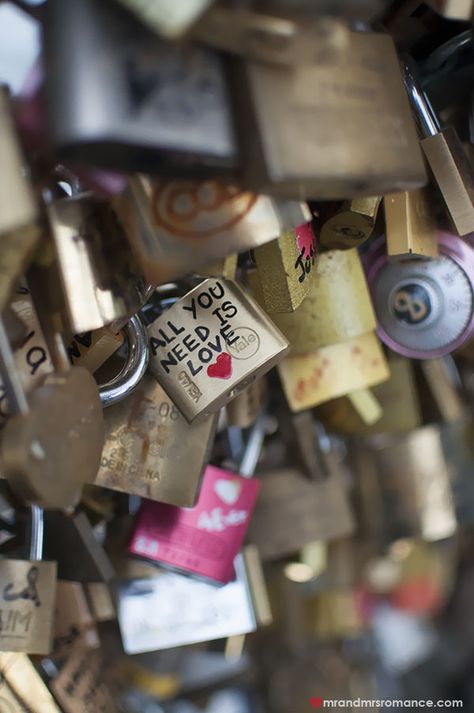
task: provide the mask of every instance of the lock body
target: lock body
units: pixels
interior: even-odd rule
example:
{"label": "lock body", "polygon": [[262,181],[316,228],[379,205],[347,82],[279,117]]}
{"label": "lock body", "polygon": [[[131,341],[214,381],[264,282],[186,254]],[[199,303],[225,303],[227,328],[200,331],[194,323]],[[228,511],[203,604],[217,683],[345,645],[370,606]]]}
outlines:
{"label": "lock body", "polygon": [[146,277],[152,284],[159,284],[176,278],[220,260],[233,253],[251,249],[277,238],[285,231],[295,228],[312,218],[306,204],[285,200],[277,201],[268,196],[258,195],[217,180],[197,181],[171,180],[155,181],[142,175],[130,177],[127,192],[115,199],[114,203],[126,229],[135,254]]}
{"label": "lock body", "polygon": [[291,554],[310,542],[317,540],[329,540],[341,538],[351,533],[354,528],[354,520],[345,488],[341,479],[333,476],[317,481],[311,480],[295,469],[283,469],[265,474],[261,477],[261,490],[248,531],[248,540],[256,545],[263,560],[271,560]]}
{"label": "lock body", "polygon": [[[234,89],[243,148],[244,185],[253,190],[300,199],[345,199],[349,196],[372,195],[419,187],[427,181],[415,128],[402,82],[394,44],[389,35],[345,32],[342,26],[325,53],[315,51],[311,59],[296,66],[284,67],[257,61],[238,62],[235,68]],[[344,120],[349,115],[350,123]]]}
{"label": "lock body", "polygon": [[380,195],[355,198],[349,202],[344,202],[334,215],[324,222],[321,229],[320,239],[321,247],[329,249],[348,249],[358,247],[370,237],[375,227],[379,209],[382,199]]}
{"label": "lock body", "polygon": [[1,559],[0,564],[0,580],[2,584],[0,647],[1,651],[22,652],[33,654],[49,654],[52,644],[54,617],[54,604],[56,588],[56,562]]}
{"label": "lock body", "polygon": [[386,195],[384,201],[388,257],[392,259],[423,258],[433,258],[438,256],[437,231],[433,208],[429,202],[429,194],[425,188],[416,190]]}
{"label": "lock body", "polygon": [[207,465],[198,501],[192,509],[176,508],[159,503],[144,502],[139,512],[128,550],[130,554],[141,556],[155,562],[192,573],[206,579],[227,583],[233,576],[233,562],[242,544],[259,489],[259,481],[243,478],[233,473]]}
{"label": "lock body", "polygon": [[216,418],[212,414],[199,423],[189,424],[160,386],[151,375],[145,375],[129,399],[108,408],[104,412],[105,438],[100,467],[93,484],[178,506],[191,507],[196,502],[202,472],[210,454],[216,425]]}
{"label": "lock body", "polygon": [[413,261],[390,265],[386,259],[383,239],[374,244],[366,257],[366,273],[371,289],[378,321],[377,334],[391,349],[410,358],[425,359],[440,357],[456,349],[472,336],[474,326],[473,295],[472,282],[474,278],[474,252],[469,244],[447,233],[438,233],[439,258],[431,261]]}
{"label": "lock body", "polygon": [[149,343],[151,355],[149,369],[188,421],[217,411],[228,402],[244,387],[267,372],[282,358],[289,348],[288,342],[260,308],[231,280],[208,278],[174,305],[148,327]]}
{"label": "lock body", "polygon": [[349,393],[372,386],[389,378],[389,370],[379,341],[373,332],[369,332],[364,335],[305,354],[286,357],[279,366],[278,370],[287,401],[292,411],[301,411]]}
{"label": "lock body", "polygon": [[[376,325],[375,316],[361,261],[356,249],[350,250],[331,250],[319,256],[314,278],[307,295],[300,307],[293,314],[272,313],[272,319],[285,335],[291,344],[291,356],[302,355],[358,336],[375,329]],[[257,283],[254,293],[261,304],[262,297]]]}
{"label": "lock body", "polygon": [[307,223],[281,236],[277,239],[254,249],[253,253],[262,290],[266,312],[292,312],[297,309],[308,293],[314,274],[313,270],[316,248],[316,242],[311,223]]}
{"label": "lock body", "polygon": [[[207,171],[234,172],[237,154],[227,90],[220,58],[209,49],[192,45],[180,47],[159,39],[116,3],[105,3],[95,0],[72,0],[66,10],[60,0],[48,6],[45,30],[46,92],[51,140],[63,156],[111,169],[163,173],[181,176],[199,176]],[[56,61],[58,56],[68,56],[71,64],[69,69]]]}

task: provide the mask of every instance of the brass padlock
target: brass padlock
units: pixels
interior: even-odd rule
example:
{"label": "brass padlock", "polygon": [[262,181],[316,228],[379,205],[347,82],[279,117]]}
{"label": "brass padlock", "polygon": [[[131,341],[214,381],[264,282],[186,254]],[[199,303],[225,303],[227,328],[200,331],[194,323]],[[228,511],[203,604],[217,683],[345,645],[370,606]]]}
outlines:
{"label": "brass padlock", "polygon": [[297,66],[285,67],[267,62],[235,60],[233,85],[242,147],[243,185],[249,189],[296,199],[345,199],[349,197],[378,194],[416,188],[426,183],[426,173],[403,85],[393,40],[388,34],[350,32],[341,27],[322,50],[313,41],[313,56]]}
{"label": "brass padlock", "polygon": [[464,236],[474,231],[474,171],[455,129],[451,126],[441,129],[430,103],[419,85],[415,63],[408,56],[404,62],[404,81],[419,128],[421,139],[421,146],[437,185],[442,195],[453,224],[458,234]]}
{"label": "brass padlock", "polygon": [[277,239],[254,249],[253,253],[262,290],[265,308],[269,312],[292,312],[297,309],[308,293],[314,274],[313,268],[316,249],[316,242],[311,223],[307,223],[281,236]]}
{"label": "brass padlock", "polygon": [[[298,309],[292,314],[272,313],[272,319],[290,341],[293,356],[306,354],[322,347],[326,347],[366,333],[376,328],[375,315],[360,258],[356,249],[350,250],[333,250],[320,254],[315,270],[314,280],[306,297]],[[249,275],[253,291],[259,303],[263,305],[263,298],[254,277]]]}
{"label": "brass padlock", "polygon": [[235,282],[224,279],[208,278],[171,307],[148,327],[150,352],[150,371],[189,422],[219,410],[251,382],[267,372],[284,357],[289,348],[288,342],[260,308]]}
{"label": "brass padlock", "polygon": [[390,259],[425,258],[438,257],[437,228],[433,207],[429,204],[429,193],[425,187],[417,190],[385,195],[384,202],[387,244],[387,253]]}
{"label": "brass padlock", "polygon": [[350,534],[354,528],[354,521],[345,486],[340,474],[336,473],[318,481],[312,480],[295,469],[288,468],[261,474],[261,489],[248,530],[248,540],[257,546],[263,560],[277,559],[295,552],[308,543],[317,540],[332,540]]}
{"label": "brass padlock", "polygon": [[52,645],[56,580],[56,562],[42,561],[44,519],[42,508],[31,506],[31,526],[29,555],[31,561],[0,559],[0,580],[2,584],[2,591],[0,641],[0,650],[36,654],[49,654]]}
{"label": "brass padlock", "polygon": [[388,379],[389,369],[379,341],[372,331],[360,336],[305,354],[286,357],[278,366],[278,370],[287,401],[292,411],[301,411],[313,407],[330,400],[372,386]]}
{"label": "brass padlock", "polygon": [[0,703],[5,713],[61,713],[60,709],[29,657],[25,654],[19,653],[0,653]]}
{"label": "brass padlock", "polygon": [[323,222],[319,238],[321,246],[328,249],[348,249],[358,247],[371,237],[375,227],[382,198],[381,196],[368,196],[353,199],[342,204],[338,209],[335,214]]}
{"label": "brass padlock", "polygon": [[39,218],[20,147],[16,134],[8,93],[5,87],[0,86],[0,164],[2,168],[2,180],[0,192],[0,311],[4,310],[19,279],[22,275],[33,253],[40,235]]}
{"label": "brass padlock", "polygon": [[[238,155],[228,91],[221,57],[211,49],[191,43],[176,44],[159,38],[115,2],[102,3],[98,0],[71,0],[66,11],[63,2],[52,0],[45,17],[45,92],[50,140],[57,151],[69,161],[127,172],[141,171],[181,177],[197,177],[224,173],[235,175]],[[56,58],[67,55],[72,63],[68,71]]]}
{"label": "brass padlock", "polygon": [[145,299],[146,285],[136,266],[124,231],[110,205],[94,198],[91,194],[83,193],[49,203],[47,209],[64,298],[68,324],[72,333],[77,334],[100,328],[117,320],[129,317],[141,307]]}
{"label": "brass padlock", "polygon": [[277,201],[269,197],[248,192],[216,180],[202,181],[156,181],[140,175],[130,178],[128,188],[123,195],[116,198],[114,203],[126,229],[134,251],[147,280],[153,284],[161,284],[220,260],[230,254],[255,248],[310,220],[312,215],[305,204],[285,200]]}
{"label": "brass padlock", "polygon": [[419,400],[411,361],[400,357],[391,356],[388,360],[390,376],[387,380],[371,387],[372,392],[382,407],[381,418],[372,424],[365,423],[355,407],[347,397],[341,397],[318,406],[317,414],[328,430],[345,435],[365,435],[410,430],[418,428],[422,423],[422,419]]}
{"label": "brass padlock", "polygon": [[193,507],[197,496],[202,472],[208,458],[216,426],[216,417],[212,414],[199,423],[189,424],[151,374],[145,376],[129,398],[106,409],[104,414],[105,436],[100,468],[94,481],[96,485],[183,507]]}

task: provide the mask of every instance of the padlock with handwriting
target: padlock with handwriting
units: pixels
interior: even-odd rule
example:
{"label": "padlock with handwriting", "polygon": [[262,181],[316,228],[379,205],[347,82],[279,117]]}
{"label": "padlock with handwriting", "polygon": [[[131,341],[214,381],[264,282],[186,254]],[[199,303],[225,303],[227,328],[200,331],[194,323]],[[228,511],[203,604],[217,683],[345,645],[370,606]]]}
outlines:
{"label": "padlock with handwriting", "polygon": [[284,234],[277,239],[254,249],[253,253],[262,290],[266,311],[271,312],[292,312],[299,306],[307,294],[314,276],[313,268],[315,259],[316,247],[316,241],[311,222],[297,227],[294,231]]}
{"label": "padlock with handwriting", "polygon": [[236,283],[229,280],[208,278],[195,288],[157,319],[148,328],[151,355],[149,369],[188,421],[216,412],[249,383],[269,371],[285,354],[289,348],[288,342],[260,308]]}

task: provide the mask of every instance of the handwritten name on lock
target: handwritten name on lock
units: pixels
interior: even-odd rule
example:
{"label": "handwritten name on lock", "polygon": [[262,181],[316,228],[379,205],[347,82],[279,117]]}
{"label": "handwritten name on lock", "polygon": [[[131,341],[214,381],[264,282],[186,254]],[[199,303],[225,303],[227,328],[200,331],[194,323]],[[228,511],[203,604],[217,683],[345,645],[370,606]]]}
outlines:
{"label": "handwritten name on lock", "polygon": [[160,376],[174,377],[178,385],[197,404],[211,383],[226,382],[218,391],[223,392],[249,371],[237,367],[236,362],[251,358],[260,349],[260,339],[256,330],[242,324],[241,319],[251,320],[248,312],[239,300],[235,285],[224,279],[208,279],[185,297],[149,327],[151,353],[156,358],[151,365],[152,371],[160,381]]}

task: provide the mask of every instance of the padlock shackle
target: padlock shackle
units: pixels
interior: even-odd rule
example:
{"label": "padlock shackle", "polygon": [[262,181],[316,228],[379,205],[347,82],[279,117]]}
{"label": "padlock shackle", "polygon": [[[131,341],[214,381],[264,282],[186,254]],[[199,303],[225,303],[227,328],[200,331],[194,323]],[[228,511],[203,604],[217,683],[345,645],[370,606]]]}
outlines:
{"label": "padlock shackle", "polygon": [[401,64],[404,84],[412,106],[416,122],[420,133],[423,138],[436,135],[440,132],[440,126],[434,111],[426,95],[422,89],[418,77],[418,73],[416,64],[412,58],[408,56],[404,56]]}
{"label": "padlock shackle", "polygon": [[38,561],[42,560],[43,551],[44,529],[44,509],[36,505],[31,505],[31,526],[29,550],[29,559],[33,561]]}

